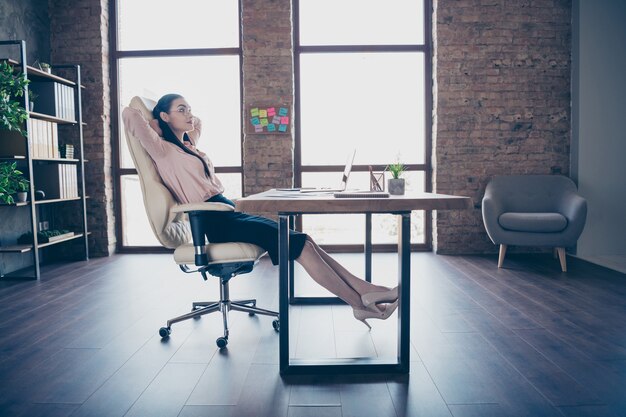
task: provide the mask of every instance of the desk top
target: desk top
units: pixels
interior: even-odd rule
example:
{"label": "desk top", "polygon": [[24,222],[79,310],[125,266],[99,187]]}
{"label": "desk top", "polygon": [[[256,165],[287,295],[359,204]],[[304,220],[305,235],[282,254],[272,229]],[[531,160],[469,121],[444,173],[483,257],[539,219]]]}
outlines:
{"label": "desk top", "polygon": [[406,212],[414,210],[455,210],[468,209],[472,207],[472,201],[470,197],[430,193],[415,193],[398,196],[392,195],[388,198],[335,198],[332,193],[301,193],[290,191],[278,191],[273,189],[257,194],[251,195],[236,201],[236,210],[246,212],[282,213],[299,214],[350,213],[385,213]]}

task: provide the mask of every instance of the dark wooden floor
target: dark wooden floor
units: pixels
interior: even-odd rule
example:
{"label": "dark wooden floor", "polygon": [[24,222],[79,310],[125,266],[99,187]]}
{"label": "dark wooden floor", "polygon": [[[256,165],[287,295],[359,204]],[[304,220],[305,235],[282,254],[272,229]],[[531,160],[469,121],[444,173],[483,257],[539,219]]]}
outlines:
{"label": "dark wooden floor", "polygon": [[[546,255],[507,257],[504,270],[497,270],[495,257],[443,256],[419,252],[412,256],[411,374],[403,377],[375,377],[353,376],[280,378],[278,371],[278,339],[269,318],[233,313],[229,348],[219,353],[214,341],[220,334],[221,318],[215,314],[174,326],[171,338],[162,342],[156,331],[169,318],[188,310],[191,300],[212,299],[217,293],[216,281],[205,283],[198,277],[180,273],[169,255],[120,255],[110,258],[49,267],[40,282],[0,282],[0,416],[221,416],[345,417],[426,416],[626,416],[626,276],[586,264],[570,262],[570,272],[562,274],[557,261]],[[352,318],[346,306],[292,307],[292,355],[297,357],[382,356],[395,354],[395,315],[387,322],[374,322],[372,333]],[[253,273],[232,280],[232,298],[258,297],[260,306],[277,308],[277,270],[265,259]],[[374,257],[374,281],[392,284],[398,267],[395,255],[381,254]],[[360,255],[335,255],[356,271],[362,270]],[[308,285],[309,279],[301,279],[300,290]]]}

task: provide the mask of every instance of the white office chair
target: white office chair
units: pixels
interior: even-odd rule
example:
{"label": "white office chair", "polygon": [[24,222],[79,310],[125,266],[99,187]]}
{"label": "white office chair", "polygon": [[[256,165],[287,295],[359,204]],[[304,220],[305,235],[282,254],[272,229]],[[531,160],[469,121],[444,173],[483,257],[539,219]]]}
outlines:
{"label": "white office chair", "polygon": [[[160,337],[166,338],[171,334],[171,324],[218,311],[222,311],[224,334],[215,341],[220,349],[227,345],[229,333],[228,324],[228,312],[232,310],[246,312],[250,315],[258,314],[271,316],[275,318],[272,323],[275,330],[279,330],[278,312],[257,308],[255,299],[243,300],[229,300],[229,280],[237,275],[250,272],[265,253],[263,249],[253,244],[237,242],[227,243],[206,243],[204,231],[204,214],[209,211],[233,211],[230,205],[219,203],[178,204],[170,192],[163,183],[152,160],[139,141],[129,130],[127,115],[128,109],[124,109],[123,116],[128,147],[138,172],[148,220],[156,237],[162,245],[175,250],[174,259],[184,273],[200,272],[206,282],[208,273],[220,279],[220,299],[216,301],[192,303],[191,312],[168,320],[166,326],[159,330]],[[157,103],[151,100],[135,96],[131,101],[129,107],[140,111],[147,122],[153,119],[152,110]],[[189,268],[190,264],[195,264],[196,269]]]}

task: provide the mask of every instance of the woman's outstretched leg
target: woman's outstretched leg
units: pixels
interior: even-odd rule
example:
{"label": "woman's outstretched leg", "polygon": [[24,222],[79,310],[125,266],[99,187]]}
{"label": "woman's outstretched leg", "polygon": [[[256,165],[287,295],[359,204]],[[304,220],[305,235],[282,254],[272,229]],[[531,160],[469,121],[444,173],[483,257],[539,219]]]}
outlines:
{"label": "woman's outstretched leg", "polygon": [[317,251],[313,243],[307,239],[300,255],[297,260],[304,268],[309,275],[320,285],[334,294],[350,305],[353,309],[360,310],[365,308],[362,302],[360,293],[342,279],[332,267],[327,264]]}
{"label": "woman's outstretched leg", "polygon": [[300,255],[297,260],[304,268],[309,275],[319,284],[349,304],[353,309],[354,317],[365,324],[369,328],[371,328],[366,319],[370,318],[383,319],[387,319],[395,310],[398,304],[397,298],[392,304],[378,307],[376,303],[368,303],[368,306],[364,305],[361,294],[358,292],[346,282],[342,278],[322,257],[317,251],[313,242],[307,239]]}
{"label": "woman's outstretched leg", "polygon": [[375,292],[380,292],[389,291],[390,289],[386,287],[373,284],[366,281],[355,276],[327,253],[309,236],[306,241],[311,243],[318,254],[337,274],[340,278],[346,282],[351,288],[362,296],[362,295]]}

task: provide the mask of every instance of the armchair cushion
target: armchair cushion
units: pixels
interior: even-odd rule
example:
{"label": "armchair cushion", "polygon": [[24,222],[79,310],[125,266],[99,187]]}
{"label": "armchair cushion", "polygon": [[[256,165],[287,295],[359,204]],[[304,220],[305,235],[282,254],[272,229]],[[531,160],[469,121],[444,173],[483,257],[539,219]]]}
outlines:
{"label": "armchair cushion", "polygon": [[[209,265],[216,263],[220,264],[232,262],[254,262],[265,254],[265,250],[253,244],[238,242],[231,242],[227,243],[212,243],[205,246],[205,250],[208,257]],[[195,260],[194,244],[185,244],[176,248],[174,255],[174,259],[177,264],[194,264]]]}
{"label": "armchair cushion", "polygon": [[568,223],[567,219],[559,213],[530,213],[508,212],[500,215],[498,221],[502,228],[513,231],[545,233],[559,232],[565,229]]}

